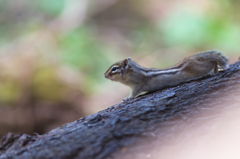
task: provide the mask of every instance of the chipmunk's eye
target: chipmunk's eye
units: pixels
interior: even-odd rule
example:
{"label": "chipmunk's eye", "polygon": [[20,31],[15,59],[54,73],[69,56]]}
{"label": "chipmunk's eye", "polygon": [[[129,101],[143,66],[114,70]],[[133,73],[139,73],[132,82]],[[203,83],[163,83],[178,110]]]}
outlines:
{"label": "chipmunk's eye", "polygon": [[113,67],[111,71],[113,72],[117,70],[119,68],[117,67]]}

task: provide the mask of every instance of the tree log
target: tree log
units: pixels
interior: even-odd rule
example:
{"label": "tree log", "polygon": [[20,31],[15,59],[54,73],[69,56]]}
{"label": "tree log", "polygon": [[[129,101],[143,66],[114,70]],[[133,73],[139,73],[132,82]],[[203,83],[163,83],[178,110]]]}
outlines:
{"label": "tree log", "polygon": [[71,159],[69,158],[89,159],[122,158],[141,158],[141,156],[154,158],[154,156],[148,156],[149,152],[158,151],[170,144],[175,144],[184,136],[193,136],[188,134],[184,131],[198,126],[198,130],[204,129],[210,123],[221,116],[221,112],[234,107],[238,107],[240,97],[238,87],[240,83],[240,61],[230,66],[228,70],[196,80],[185,83],[175,87],[168,88],[152,93],[144,95],[128,101],[117,104],[97,113],[81,118],[71,123],[66,124],[43,135],[30,135],[22,134],[14,135],[10,133],[6,136],[2,137],[0,141],[0,159],[8,158],[13,159],[17,158],[21,159],[34,158],[39,159],[48,158]]}

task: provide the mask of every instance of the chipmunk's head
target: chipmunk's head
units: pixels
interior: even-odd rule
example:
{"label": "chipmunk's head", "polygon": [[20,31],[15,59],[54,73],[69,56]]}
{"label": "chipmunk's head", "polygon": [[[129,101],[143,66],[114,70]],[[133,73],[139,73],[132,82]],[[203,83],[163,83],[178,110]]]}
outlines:
{"label": "chipmunk's head", "polygon": [[129,62],[131,62],[131,58],[130,57],[128,58],[123,60],[115,63],[106,71],[104,75],[105,77],[105,78],[109,79],[113,81],[120,81],[121,79],[126,73],[129,67]]}

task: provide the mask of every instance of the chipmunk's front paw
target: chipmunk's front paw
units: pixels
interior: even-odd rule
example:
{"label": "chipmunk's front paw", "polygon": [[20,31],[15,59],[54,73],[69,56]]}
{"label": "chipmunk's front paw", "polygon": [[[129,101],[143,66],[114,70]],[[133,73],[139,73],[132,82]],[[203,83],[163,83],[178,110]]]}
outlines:
{"label": "chipmunk's front paw", "polygon": [[230,66],[228,65],[226,65],[224,69],[225,70],[230,69]]}
{"label": "chipmunk's front paw", "polygon": [[135,97],[126,97],[128,98],[124,98],[122,101],[122,102],[126,102],[134,98]]}

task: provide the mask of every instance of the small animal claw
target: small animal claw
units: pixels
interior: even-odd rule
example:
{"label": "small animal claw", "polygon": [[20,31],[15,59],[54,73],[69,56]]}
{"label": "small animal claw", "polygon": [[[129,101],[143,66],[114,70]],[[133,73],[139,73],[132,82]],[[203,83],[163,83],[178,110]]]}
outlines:
{"label": "small animal claw", "polygon": [[122,101],[122,102],[126,102],[134,98],[135,97],[126,97],[128,98],[124,98]]}

